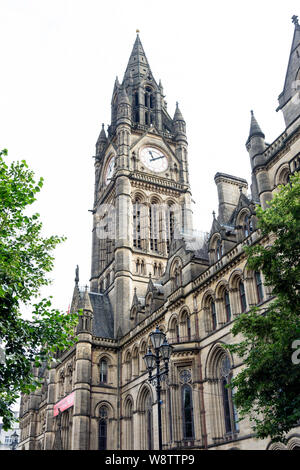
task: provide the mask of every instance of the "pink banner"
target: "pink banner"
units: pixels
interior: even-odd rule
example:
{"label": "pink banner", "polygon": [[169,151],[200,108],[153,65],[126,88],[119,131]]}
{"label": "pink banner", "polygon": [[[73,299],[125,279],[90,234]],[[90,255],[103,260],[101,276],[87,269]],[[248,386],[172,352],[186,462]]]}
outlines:
{"label": "pink banner", "polygon": [[54,405],[54,416],[57,416],[59,412],[58,410],[60,410],[60,412],[62,412],[72,406],[73,406],[74,402],[74,400],[75,392],[73,392],[67,396]]}

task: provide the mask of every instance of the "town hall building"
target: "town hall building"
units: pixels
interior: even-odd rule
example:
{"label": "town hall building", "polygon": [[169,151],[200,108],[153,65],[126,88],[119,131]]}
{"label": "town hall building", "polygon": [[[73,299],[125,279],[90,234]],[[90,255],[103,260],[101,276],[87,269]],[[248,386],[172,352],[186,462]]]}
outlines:
{"label": "town hall building", "polygon": [[279,106],[284,118],[284,131],[270,144],[266,143],[264,134],[252,111],[246,146],[251,167],[251,183],[238,176],[219,172],[214,176],[219,205],[209,233],[195,234],[193,227],[188,163],[189,159],[185,120],[177,103],[173,118],[167,110],[164,90],[153,74],[138,33],[122,81],[115,80],[111,102],[111,123],[106,131],[103,125],[96,143],[91,272],[89,287],[81,289],[79,268],[77,267],[71,311],[82,310],[76,331],[77,341],[73,347],[59,354],[49,370],[45,366],[35,370],[35,374],[44,380],[42,388],[28,395],[22,396],[20,414],[20,449],[125,450],[158,449],[158,405],[155,385],[149,383],[144,357],[151,346],[150,335],[158,326],[172,347],[167,380],[162,381],[161,395],[162,450],[223,449],[300,449],[300,428],[293,429],[289,434],[287,444],[271,444],[271,439],[256,440],[248,420],[239,421],[228,383],[243,367],[240,359],[229,354],[224,345],[234,341],[231,331],[235,318],[255,305],[265,309],[273,298],[271,289],[265,286],[262,273],[249,270],[243,246],[258,243],[267,244],[273,241],[262,238],[257,226],[255,207],[258,203],[264,208],[279,186],[288,182],[289,175],[300,168],[300,27],[297,16],[293,16],[294,32],[283,90],[279,97]]}

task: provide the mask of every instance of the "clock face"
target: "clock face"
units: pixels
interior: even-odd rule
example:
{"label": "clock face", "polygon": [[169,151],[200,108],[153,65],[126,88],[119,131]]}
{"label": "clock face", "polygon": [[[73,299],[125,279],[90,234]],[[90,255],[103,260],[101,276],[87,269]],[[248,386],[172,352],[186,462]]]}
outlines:
{"label": "clock face", "polygon": [[168,166],[168,160],[166,156],[159,150],[157,148],[149,147],[145,147],[141,150],[140,154],[140,158],[142,163],[149,169],[154,172],[158,173],[167,170]]}
{"label": "clock face", "polygon": [[113,155],[109,161],[107,167],[106,166],[105,179],[105,183],[107,186],[110,182],[112,178],[114,172],[115,166],[115,158]]}

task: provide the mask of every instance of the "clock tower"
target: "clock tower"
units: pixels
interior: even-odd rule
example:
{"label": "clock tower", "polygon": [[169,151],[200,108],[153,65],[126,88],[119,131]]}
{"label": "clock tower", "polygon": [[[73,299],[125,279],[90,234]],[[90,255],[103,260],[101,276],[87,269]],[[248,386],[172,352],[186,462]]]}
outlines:
{"label": "clock tower", "polygon": [[167,261],[172,252],[172,241],[177,238],[182,238],[183,234],[191,233],[192,228],[187,153],[186,125],[177,103],[173,120],[169,115],[161,81],[157,82],[152,73],[138,33],[121,84],[116,77],[111,104],[111,122],[106,133],[103,126],[96,144],[95,171],[94,217],[92,253],[91,291],[107,297],[113,313],[114,328],[114,337],[119,337],[127,333],[134,325],[130,314],[133,298],[144,299],[149,282],[163,283],[163,276]]}

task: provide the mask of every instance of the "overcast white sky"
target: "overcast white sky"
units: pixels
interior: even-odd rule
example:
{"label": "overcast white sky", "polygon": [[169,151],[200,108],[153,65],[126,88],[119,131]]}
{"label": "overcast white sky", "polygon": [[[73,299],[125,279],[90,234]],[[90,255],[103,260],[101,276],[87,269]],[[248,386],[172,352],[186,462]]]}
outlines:
{"label": "overcast white sky", "polygon": [[137,28],[155,79],[161,79],[168,104],[168,111],[173,118],[176,100],[186,120],[189,144],[189,164],[194,205],[194,225],[198,230],[209,231],[212,218],[212,211],[217,209],[217,194],[213,176],[218,171],[246,178],[250,183],[250,166],[245,144],[249,131],[251,108],[265,134],[267,142],[272,142],[284,129],[283,116],[276,112],[278,95],[282,91],[294,28],[291,17],[300,13],[299,0],[250,0],[207,1],[197,0],[151,0],[105,1],[99,0],[0,0],[0,148],[7,148],[11,159],[25,159],[38,176],[45,177],[45,185],[35,206],[41,215],[46,234],[65,235],[69,239],[56,250],[55,269],[51,276],[55,280],[46,294],[54,296],[54,305],[65,310],[71,302],[76,264],[80,265],[80,285],[88,284],[90,272],[92,215],[87,209],[92,209],[94,184],[94,159],[95,145],[102,123],[109,124],[111,96],[116,75],[122,79],[135,40]]}

